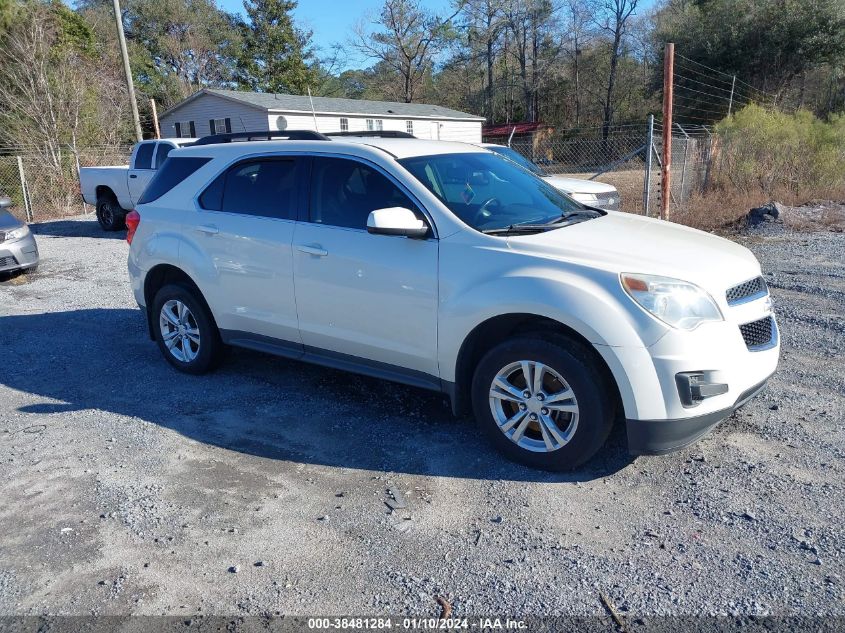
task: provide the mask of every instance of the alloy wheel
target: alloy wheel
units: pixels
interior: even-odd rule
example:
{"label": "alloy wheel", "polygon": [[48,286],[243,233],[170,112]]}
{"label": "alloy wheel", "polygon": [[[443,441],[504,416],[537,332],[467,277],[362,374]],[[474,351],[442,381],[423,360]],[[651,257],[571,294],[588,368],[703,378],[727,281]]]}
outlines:
{"label": "alloy wheel", "polygon": [[172,356],[178,360],[185,363],[193,361],[199,353],[201,341],[199,327],[194,316],[186,304],[176,299],[171,299],[164,303],[161,309],[159,322],[162,337],[166,347]]}
{"label": "alloy wheel", "polygon": [[495,421],[502,433],[521,448],[534,452],[553,452],[569,443],[577,430],[579,415],[579,409],[574,392],[562,376],[552,368],[536,361],[523,360],[508,364],[495,375],[489,390],[489,404]]}

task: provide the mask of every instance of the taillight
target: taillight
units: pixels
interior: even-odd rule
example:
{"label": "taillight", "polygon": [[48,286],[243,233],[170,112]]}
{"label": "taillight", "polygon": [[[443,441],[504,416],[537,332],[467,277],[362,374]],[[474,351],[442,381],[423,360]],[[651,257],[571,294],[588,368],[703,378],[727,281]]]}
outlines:
{"label": "taillight", "polygon": [[139,213],[135,210],[131,210],[125,217],[125,223],[127,227],[127,232],[126,239],[129,244],[131,244],[135,233],[140,223],[141,217]]}

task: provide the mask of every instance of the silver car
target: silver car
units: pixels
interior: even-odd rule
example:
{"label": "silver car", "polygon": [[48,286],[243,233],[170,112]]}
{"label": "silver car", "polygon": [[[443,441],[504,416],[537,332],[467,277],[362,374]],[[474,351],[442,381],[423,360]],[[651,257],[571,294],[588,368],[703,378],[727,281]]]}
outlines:
{"label": "silver car", "polygon": [[38,267],[39,255],[35,239],[28,226],[19,220],[8,211],[13,204],[10,198],[0,195],[0,274],[20,270],[30,270]]}

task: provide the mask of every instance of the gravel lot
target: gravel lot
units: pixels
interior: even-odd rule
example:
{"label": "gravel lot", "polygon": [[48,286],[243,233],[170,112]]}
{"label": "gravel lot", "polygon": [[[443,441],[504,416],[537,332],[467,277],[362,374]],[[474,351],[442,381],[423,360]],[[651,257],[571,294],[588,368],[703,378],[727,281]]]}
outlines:
{"label": "gravel lot", "polygon": [[[44,223],[36,228],[43,259],[38,272],[0,281],[0,614],[440,614],[436,596],[446,597],[457,615],[607,614],[599,597],[603,593],[623,616],[674,614],[845,614],[845,541],[843,537],[845,450],[845,234],[793,233],[772,225],[738,237],[760,257],[776,302],[784,344],[781,368],[764,392],[704,440],[675,455],[630,459],[619,430],[596,461],[568,476],[538,473],[504,462],[477,437],[470,421],[452,419],[442,396],[245,351],[236,351],[217,373],[193,378],[171,370],[149,338],[128,286],[123,235],[103,234],[91,218]],[[390,488],[400,491],[409,507],[392,514],[385,504]]]}

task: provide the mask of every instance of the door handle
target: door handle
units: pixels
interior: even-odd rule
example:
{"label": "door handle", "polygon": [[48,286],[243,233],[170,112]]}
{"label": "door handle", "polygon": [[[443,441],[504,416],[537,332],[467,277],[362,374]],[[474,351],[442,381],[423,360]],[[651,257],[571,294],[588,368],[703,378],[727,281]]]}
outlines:
{"label": "door handle", "polygon": [[324,249],[319,245],[314,244],[310,245],[297,245],[297,249],[301,252],[311,255],[315,256],[324,257],[328,255],[328,251]]}
{"label": "door handle", "polygon": [[203,225],[196,227],[196,231],[210,235],[214,235],[219,233],[219,229],[213,225]]}
{"label": "door handle", "polygon": [[131,174],[130,173],[129,178],[133,179],[137,178],[137,175],[135,174]]}

